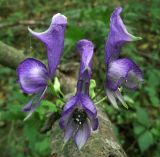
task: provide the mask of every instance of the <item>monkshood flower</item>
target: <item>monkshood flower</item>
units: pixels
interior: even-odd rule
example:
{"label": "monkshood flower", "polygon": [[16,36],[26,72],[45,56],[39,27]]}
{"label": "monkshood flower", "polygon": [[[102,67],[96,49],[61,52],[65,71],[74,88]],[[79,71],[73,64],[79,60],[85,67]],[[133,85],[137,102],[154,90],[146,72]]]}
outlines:
{"label": "monkshood flower", "polygon": [[90,136],[91,132],[91,130],[96,130],[98,127],[97,111],[95,106],[89,96],[89,86],[91,74],[91,62],[93,54],[93,48],[94,48],[93,44],[89,41],[84,39],[85,40],[80,40],[77,45],[77,48],[81,56],[81,62],[80,66],[79,79],[77,85],[77,91],[75,95],[76,96],[71,97],[69,101],[65,104],[60,121],[60,127],[65,130],[64,141],[65,145],[69,140],[72,136],[79,150],[83,147],[87,140]]}
{"label": "monkshood flower", "polygon": [[108,37],[106,41],[105,48],[105,60],[107,73],[106,74],[106,93],[110,102],[114,105],[114,107],[118,108],[117,102],[116,99],[118,99],[126,108],[127,106],[119,90],[119,87],[123,86],[129,89],[136,89],[141,81],[143,81],[142,71],[140,69],[133,61],[127,58],[118,59],[119,55],[121,51],[121,47],[125,44],[132,41],[141,39],[140,37],[136,37],[128,33],[128,32],[120,16],[120,14],[122,10],[123,9],[119,7],[114,10],[114,11],[111,16],[110,21],[110,29]]}
{"label": "monkshood flower", "polygon": [[64,44],[64,36],[65,30],[67,23],[67,18],[63,15],[59,13],[55,15],[54,15],[51,22],[50,26],[46,31],[39,33],[33,31],[29,28],[30,33],[37,38],[42,42],[43,42],[46,48],[48,57],[48,67],[47,67],[40,61],[36,59],[32,58],[28,58],[21,62],[18,67],[17,70],[18,78],[18,82],[23,92],[29,94],[35,94],[35,96],[26,104],[22,110],[23,111],[28,111],[30,116],[36,108],[40,103],[42,99],[43,98],[49,84],[54,75],[55,75],[56,69],[60,61],[61,56],[63,52]]}

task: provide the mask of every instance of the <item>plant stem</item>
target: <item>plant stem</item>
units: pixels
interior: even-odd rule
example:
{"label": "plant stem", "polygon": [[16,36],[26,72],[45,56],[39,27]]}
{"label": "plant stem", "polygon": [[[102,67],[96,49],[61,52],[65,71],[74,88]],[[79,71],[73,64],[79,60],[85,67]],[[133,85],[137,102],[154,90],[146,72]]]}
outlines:
{"label": "plant stem", "polygon": [[103,97],[102,99],[95,103],[96,105],[104,101],[105,99],[106,101],[107,96]]}

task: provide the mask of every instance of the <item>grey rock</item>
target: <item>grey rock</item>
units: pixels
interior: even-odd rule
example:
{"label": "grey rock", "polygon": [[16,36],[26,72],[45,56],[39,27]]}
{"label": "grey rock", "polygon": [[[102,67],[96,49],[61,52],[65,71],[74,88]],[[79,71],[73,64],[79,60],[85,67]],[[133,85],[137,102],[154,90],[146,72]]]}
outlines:
{"label": "grey rock", "polygon": [[100,123],[99,128],[97,131],[93,132],[91,136],[84,147],[83,147],[80,152],[76,147],[72,139],[63,148],[63,131],[59,128],[58,124],[59,126],[58,122],[53,126],[52,131],[52,140],[51,144],[52,152],[52,157],[127,157],[126,153],[124,151],[118,143],[114,135],[113,128],[112,130],[112,125],[106,114],[104,113],[98,108],[98,112],[99,122]]}

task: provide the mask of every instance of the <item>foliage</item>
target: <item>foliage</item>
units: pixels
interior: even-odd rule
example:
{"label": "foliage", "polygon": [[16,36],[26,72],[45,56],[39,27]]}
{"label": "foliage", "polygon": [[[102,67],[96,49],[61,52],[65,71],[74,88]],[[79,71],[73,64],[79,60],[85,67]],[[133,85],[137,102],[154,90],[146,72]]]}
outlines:
{"label": "foliage", "polygon": [[[114,110],[106,100],[97,105],[103,105],[102,106],[113,123],[116,134],[127,153],[134,157],[151,157],[160,157],[160,120],[159,109],[160,101],[159,97],[160,93],[160,75],[159,71],[160,47],[159,43],[160,39],[160,33],[159,24],[160,18],[159,14],[160,0],[154,0],[143,1],[135,0],[124,0],[120,1],[114,0],[111,5],[110,1],[102,0],[98,1],[94,0],[90,1],[66,0],[61,2],[45,0],[23,1],[0,0],[0,39],[6,43],[19,49],[23,49],[25,54],[33,53],[34,57],[45,58],[43,46],[40,42],[36,41],[29,34],[27,30],[28,25],[33,28],[37,28],[44,29],[48,26],[50,18],[54,13],[61,12],[68,17],[69,25],[66,33],[65,46],[65,52],[62,59],[62,63],[66,63],[67,60],[73,61],[77,61],[77,53],[75,53],[75,43],[82,38],[87,38],[93,41],[96,45],[95,50],[93,78],[92,83],[90,88],[93,99],[97,103],[105,97],[105,93],[101,92],[103,88],[103,82],[105,81],[104,64],[104,42],[109,26],[109,18],[114,6],[121,5],[124,9],[122,16],[129,30],[134,34],[143,37],[142,41],[128,45],[124,49],[122,55],[133,59],[143,68],[144,74],[144,83],[140,89],[134,92],[126,92],[125,99],[129,106],[128,110],[121,109],[121,111]],[[11,156],[24,157],[36,157],[40,156],[42,157],[49,156],[50,152],[49,148],[50,132],[44,135],[40,133],[39,129],[43,126],[47,113],[58,111],[58,106],[64,105],[61,99],[63,96],[58,79],[56,78],[50,92],[54,93],[55,98],[51,97],[49,92],[46,99],[45,99],[30,119],[24,122],[25,114],[20,111],[22,107],[30,98],[24,94],[20,92],[19,88],[16,82],[16,77],[15,72],[5,67],[0,66],[0,133],[1,137],[0,142],[0,151],[1,157]],[[36,24],[30,25],[31,20],[40,22]]]}

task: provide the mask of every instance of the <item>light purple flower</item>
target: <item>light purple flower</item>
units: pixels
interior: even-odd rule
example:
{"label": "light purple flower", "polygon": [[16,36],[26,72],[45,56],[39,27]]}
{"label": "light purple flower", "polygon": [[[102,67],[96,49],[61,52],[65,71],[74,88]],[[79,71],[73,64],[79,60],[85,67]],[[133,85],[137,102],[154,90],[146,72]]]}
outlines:
{"label": "light purple flower", "polygon": [[118,99],[126,108],[127,106],[119,90],[120,85],[129,89],[136,89],[141,81],[143,81],[142,71],[140,69],[132,60],[126,58],[120,59],[118,59],[121,49],[121,48],[124,44],[132,41],[141,39],[140,37],[136,37],[128,33],[128,32],[120,16],[120,14],[122,10],[123,9],[119,7],[114,10],[114,11],[111,16],[110,23],[110,29],[108,37],[106,41],[105,48],[105,60],[107,73],[106,74],[106,93],[110,101],[114,106],[114,107],[118,108],[117,102],[116,99]]}
{"label": "light purple flower", "polygon": [[91,133],[91,130],[96,130],[98,127],[97,111],[95,106],[89,96],[89,87],[91,75],[91,63],[93,52],[94,45],[89,41],[87,40],[80,40],[77,45],[77,50],[78,48],[80,55],[81,53],[81,62],[80,66],[79,79],[77,85],[77,91],[75,95],[76,96],[71,97],[69,101],[65,104],[60,121],[60,126],[65,132],[64,139],[64,143],[67,143],[70,138],[73,137],[78,149],[81,149],[84,145],[89,137]]}
{"label": "light purple flower", "polygon": [[29,94],[35,94],[35,97],[28,103],[25,106],[22,110],[25,111],[30,111],[30,115],[36,108],[40,103],[40,102],[44,95],[47,89],[49,81],[50,81],[55,74],[56,70],[57,67],[60,61],[61,56],[63,52],[64,44],[64,36],[65,30],[67,23],[67,18],[63,15],[59,13],[55,15],[54,15],[51,22],[50,26],[46,31],[41,33],[37,33],[33,31],[29,28],[29,30],[33,36],[34,36],[43,42],[47,50],[48,60],[48,67],[47,67],[40,61],[36,59],[32,58],[28,58],[21,62],[17,68],[18,82],[20,85],[23,92]]}

